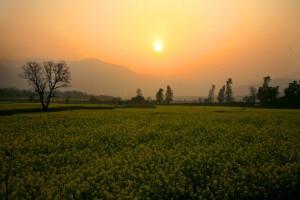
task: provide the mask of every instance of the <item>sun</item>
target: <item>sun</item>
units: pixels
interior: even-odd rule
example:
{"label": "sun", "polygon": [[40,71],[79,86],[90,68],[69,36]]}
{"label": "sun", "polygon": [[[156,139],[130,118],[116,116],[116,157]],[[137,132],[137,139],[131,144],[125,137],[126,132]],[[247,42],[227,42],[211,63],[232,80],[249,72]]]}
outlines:
{"label": "sun", "polygon": [[164,47],[161,41],[158,40],[154,42],[154,50],[158,52],[162,51]]}

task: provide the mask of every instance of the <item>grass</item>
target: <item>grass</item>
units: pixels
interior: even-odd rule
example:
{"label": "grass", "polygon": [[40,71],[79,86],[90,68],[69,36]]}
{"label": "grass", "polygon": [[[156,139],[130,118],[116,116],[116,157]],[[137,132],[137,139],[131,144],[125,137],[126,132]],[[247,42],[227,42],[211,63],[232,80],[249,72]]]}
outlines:
{"label": "grass", "polygon": [[[0,142],[1,184],[0,197],[5,200],[6,194],[9,199],[150,199],[299,199],[300,161],[300,111],[284,109],[262,109],[231,107],[167,106],[158,106],[154,109],[135,108],[125,109],[95,109],[98,105],[80,105],[86,109],[41,113],[16,113],[12,115],[0,116]],[[0,103],[0,111],[7,110],[37,109],[39,104],[14,104]],[[77,106],[71,105],[52,104],[53,108]]]}

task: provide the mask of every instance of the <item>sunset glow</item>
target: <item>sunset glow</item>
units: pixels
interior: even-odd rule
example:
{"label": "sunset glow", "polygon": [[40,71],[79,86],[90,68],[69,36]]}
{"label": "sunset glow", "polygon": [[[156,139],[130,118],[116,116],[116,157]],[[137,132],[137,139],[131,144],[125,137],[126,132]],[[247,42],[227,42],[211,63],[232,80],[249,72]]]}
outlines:
{"label": "sunset glow", "polygon": [[[248,69],[264,74],[270,71],[274,72],[274,76],[291,73],[299,68],[300,42],[300,1],[294,0],[279,0],[267,1],[255,0],[247,1],[225,0],[219,1],[193,0],[189,1],[177,0],[159,0],[145,1],[141,0],[99,1],[94,0],[84,1],[74,1],[68,0],[56,1],[16,0],[0,1],[0,21],[1,25],[0,50],[0,57],[19,59],[34,57],[50,58],[60,60],[75,60],[89,58],[95,58],[107,62],[128,67],[135,72],[159,75],[183,74],[199,71],[205,76],[203,72],[210,74],[222,74],[238,70],[242,73]],[[257,77],[257,73],[252,75]]]}
{"label": "sunset glow", "polygon": [[163,46],[162,42],[158,40],[159,41],[155,41],[154,44],[154,50],[158,52],[162,51],[164,47]]}

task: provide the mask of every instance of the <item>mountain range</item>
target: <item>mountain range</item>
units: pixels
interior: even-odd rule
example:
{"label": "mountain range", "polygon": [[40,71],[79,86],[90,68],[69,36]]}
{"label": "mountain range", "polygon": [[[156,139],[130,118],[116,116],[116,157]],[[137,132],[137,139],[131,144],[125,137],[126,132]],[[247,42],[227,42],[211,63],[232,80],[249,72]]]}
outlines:
{"label": "mountain range", "polygon": [[[137,73],[126,67],[108,63],[97,59],[83,59],[85,60],[67,61],[71,74],[71,87],[63,90],[79,90],[90,94],[118,96],[124,98],[129,98],[135,95],[136,88],[141,88],[144,96],[146,97],[151,96],[153,99],[159,88],[165,89],[169,83],[174,92],[175,99],[186,100],[196,100],[199,96],[206,97],[211,86],[208,76],[204,79],[190,78],[186,75],[165,75],[161,76]],[[0,87],[3,88],[14,87],[22,89],[28,89],[30,88],[25,80],[21,78],[22,67],[27,61],[32,61],[42,62],[49,59],[35,59],[13,60],[2,58],[0,61]],[[257,88],[262,85],[262,81],[260,82],[249,82],[249,84],[233,84],[233,88],[234,94],[238,99],[242,96],[247,94],[249,86],[252,85]],[[271,81],[271,85],[280,86],[281,93],[288,85],[288,83],[300,77],[298,73],[291,77],[277,78]],[[227,77],[223,77],[223,79],[218,81],[217,87],[215,93],[216,97],[219,89],[218,87],[225,83]]]}

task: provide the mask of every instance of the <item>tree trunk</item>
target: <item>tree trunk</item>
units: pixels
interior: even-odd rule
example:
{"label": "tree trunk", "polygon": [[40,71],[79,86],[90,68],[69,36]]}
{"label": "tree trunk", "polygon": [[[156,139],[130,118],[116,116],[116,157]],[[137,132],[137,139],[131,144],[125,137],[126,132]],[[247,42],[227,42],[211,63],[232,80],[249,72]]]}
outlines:
{"label": "tree trunk", "polygon": [[48,108],[44,103],[42,104],[43,108],[43,112],[46,112]]}
{"label": "tree trunk", "polygon": [[45,105],[44,100],[44,96],[40,94],[40,101],[42,105],[42,111],[45,112],[46,112],[48,107]]}
{"label": "tree trunk", "polygon": [[53,90],[53,88],[51,88],[49,93],[47,97],[46,106],[45,105],[46,108],[46,112],[50,103],[51,97]]}

